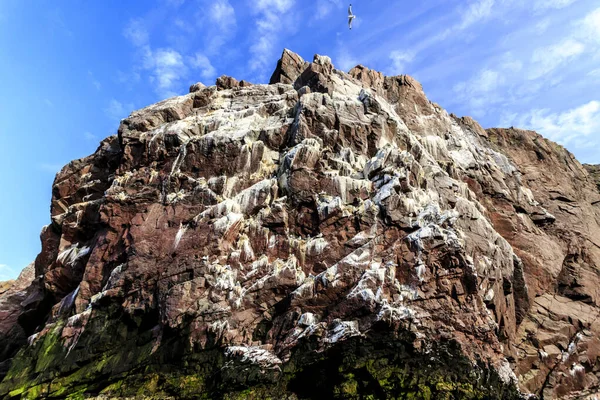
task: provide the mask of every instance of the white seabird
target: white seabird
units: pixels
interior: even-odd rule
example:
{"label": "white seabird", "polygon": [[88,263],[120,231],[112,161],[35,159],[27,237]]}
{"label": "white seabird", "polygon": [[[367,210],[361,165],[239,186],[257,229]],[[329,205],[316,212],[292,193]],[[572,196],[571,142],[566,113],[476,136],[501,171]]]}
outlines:
{"label": "white seabird", "polygon": [[348,10],[348,23],[350,31],[352,29],[352,25],[353,21],[356,17],[357,16],[353,15],[352,9],[352,5],[350,3]]}

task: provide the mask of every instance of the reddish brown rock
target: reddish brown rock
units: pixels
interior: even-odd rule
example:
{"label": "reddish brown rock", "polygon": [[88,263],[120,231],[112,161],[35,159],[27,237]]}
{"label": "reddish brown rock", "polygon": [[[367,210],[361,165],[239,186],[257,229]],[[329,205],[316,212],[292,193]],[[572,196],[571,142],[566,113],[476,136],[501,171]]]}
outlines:
{"label": "reddish brown rock", "polygon": [[583,164],[584,167],[588,172],[595,182],[600,192],[600,165]]}
{"label": "reddish brown rock", "polygon": [[27,333],[23,327],[19,324],[19,318],[23,311],[23,303],[32,292],[32,285],[35,275],[35,271],[33,262],[23,270],[17,279],[12,281],[0,282],[0,361],[0,374],[5,375],[10,365],[10,359],[13,357],[20,347],[27,343]]}
{"label": "reddish brown rock", "polygon": [[288,84],[293,84],[306,68],[308,63],[301,58],[298,54],[294,53],[287,49],[284,49],[281,57],[277,64],[276,68],[270,79],[270,84],[275,84],[279,83]]}
{"label": "reddish brown rock", "polygon": [[197,92],[205,88],[206,87],[203,83],[199,82],[196,83],[190,86],[189,92],[192,93]]}
{"label": "reddish brown rock", "polygon": [[240,82],[234,78],[229,76],[224,75],[218,78],[217,77],[216,83],[217,89],[220,90],[232,89],[240,86]]}
{"label": "reddish brown rock", "polygon": [[484,129],[469,117],[457,118],[427,99],[420,84],[409,76],[388,77],[359,65],[346,74],[334,68],[329,58],[317,55],[310,64],[286,49],[269,85],[248,85],[229,77],[218,78],[216,87],[194,87],[189,93],[134,112],[120,124],[118,137],[107,138],[93,156],[68,164],[57,176],[53,187],[52,222],[42,233],[42,249],[35,266],[38,279],[18,312],[21,329],[32,337],[29,343],[13,342],[20,352],[7,361],[0,395],[63,397],[68,393],[122,397],[139,395],[185,398],[249,396],[255,398],[401,398],[429,392],[432,398],[520,398],[529,393],[551,398],[587,393],[597,387],[598,328],[599,202],[600,195],[583,167],[565,150],[529,131]]}

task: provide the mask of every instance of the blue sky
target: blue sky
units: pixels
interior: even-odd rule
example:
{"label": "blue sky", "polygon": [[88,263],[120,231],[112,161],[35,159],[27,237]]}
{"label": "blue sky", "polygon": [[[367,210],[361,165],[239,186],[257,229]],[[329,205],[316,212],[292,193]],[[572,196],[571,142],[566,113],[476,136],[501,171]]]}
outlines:
{"label": "blue sky", "polygon": [[54,175],[66,162],[92,153],[101,139],[117,131],[119,120],[133,110],[176,94],[185,94],[190,84],[200,80],[209,86],[221,73],[258,83],[267,81],[284,46],[311,60],[314,53],[330,55],[337,67],[346,70],[360,63],[389,74],[409,73],[421,81],[429,97],[454,114],[474,116],[484,127],[512,125],[536,130],[572,150],[581,162],[600,163],[600,4],[595,0],[500,0],[352,0],[356,19],[353,31],[346,29],[346,9],[349,3],[338,0],[146,0],[142,1],[0,0],[0,280],[15,277],[40,251],[39,234],[41,227],[49,222],[49,202]]}

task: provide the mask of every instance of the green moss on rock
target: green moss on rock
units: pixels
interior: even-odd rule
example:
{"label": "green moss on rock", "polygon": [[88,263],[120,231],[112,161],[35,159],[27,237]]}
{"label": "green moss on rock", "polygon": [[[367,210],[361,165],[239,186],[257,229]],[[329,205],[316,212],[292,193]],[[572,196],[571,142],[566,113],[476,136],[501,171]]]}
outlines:
{"label": "green moss on rock", "polygon": [[503,384],[494,372],[482,365],[476,366],[462,357],[460,348],[454,343],[438,343],[426,356],[411,347],[412,338],[383,333],[347,340],[324,352],[314,352],[315,344],[309,339],[300,343],[280,370],[261,371],[257,366],[225,358],[223,351],[215,342],[203,349],[190,349],[184,331],[164,340],[158,349],[148,332],[139,332],[137,324],[116,323],[119,319],[106,314],[96,316],[89,323],[70,353],[61,338],[62,326],[57,324],[33,345],[23,349],[15,358],[7,375],[0,385],[0,396],[17,399],[54,398],[85,398],[89,396],[194,399],[309,399],[318,398],[341,399],[518,399],[518,393],[514,387]]}

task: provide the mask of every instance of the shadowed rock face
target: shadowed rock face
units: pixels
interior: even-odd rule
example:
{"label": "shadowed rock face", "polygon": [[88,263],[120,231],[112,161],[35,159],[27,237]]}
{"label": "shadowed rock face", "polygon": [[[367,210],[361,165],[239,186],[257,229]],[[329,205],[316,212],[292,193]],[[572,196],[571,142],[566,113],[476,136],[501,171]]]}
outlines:
{"label": "shadowed rock face", "polygon": [[588,172],[592,178],[596,183],[597,186],[600,192],[600,165],[596,165],[584,164],[584,167]]}
{"label": "shadowed rock face", "polygon": [[27,336],[26,332],[19,323],[19,317],[22,311],[22,303],[26,301],[33,291],[34,269],[34,265],[32,263],[24,269],[15,281],[0,282],[0,374],[5,375],[10,365],[10,360],[21,347],[26,344]]}
{"label": "shadowed rock face", "polygon": [[519,398],[530,392],[548,399],[593,393],[599,372],[598,265],[600,258],[600,195],[588,174],[569,152],[531,131],[484,129],[471,119],[454,117],[427,99],[420,84],[408,76],[388,77],[359,65],[346,74],[335,69],[328,57],[316,56],[311,64],[286,49],[268,85],[252,85],[223,75],[214,86],[192,85],[189,95],[176,97],[135,112],[121,123],[118,136],[107,138],[92,156],[68,164],[55,178],[51,211],[53,222],[42,231],[42,251],[34,263],[37,280],[14,291],[27,291],[30,300],[5,306],[18,314],[20,332],[3,358],[0,394],[14,398],[82,396],[204,398]]}

